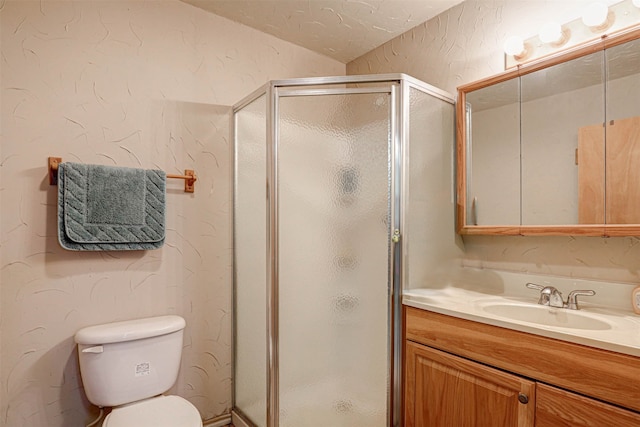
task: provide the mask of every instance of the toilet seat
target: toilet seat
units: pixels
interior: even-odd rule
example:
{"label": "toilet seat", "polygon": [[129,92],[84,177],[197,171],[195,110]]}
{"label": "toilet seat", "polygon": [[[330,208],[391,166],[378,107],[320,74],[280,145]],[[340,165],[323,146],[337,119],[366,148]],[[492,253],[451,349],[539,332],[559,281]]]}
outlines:
{"label": "toilet seat", "polygon": [[200,414],[196,408],[188,401],[178,396],[165,396],[163,395],[140,402],[114,408],[111,412],[105,419],[102,426],[105,427],[201,427],[203,426]]}

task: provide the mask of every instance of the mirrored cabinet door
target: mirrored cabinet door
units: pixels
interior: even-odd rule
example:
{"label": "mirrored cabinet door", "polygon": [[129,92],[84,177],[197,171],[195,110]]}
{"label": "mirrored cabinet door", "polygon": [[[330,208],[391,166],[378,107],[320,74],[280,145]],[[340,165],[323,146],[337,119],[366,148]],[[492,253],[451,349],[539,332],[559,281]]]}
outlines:
{"label": "mirrored cabinet door", "polygon": [[[604,55],[602,51],[521,76],[522,100],[521,104],[522,158],[522,225],[582,224],[603,223],[604,201],[604,166],[597,164],[594,170],[590,157],[602,157],[604,150]],[[587,158],[582,163],[582,154]],[[586,154],[586,149],[594,151]]]}
{"label": "mirrored cabinet door", "polygon": [[520,224],[520,91],[518,79],[513,79],[470,92],[466,95],[467,137],[467,183],[466,220],[468,225]]}
{"label": "mirrored cabinet door", "polygon": [[604,160],[606,171],[606,224],[640,224],[640,39],[609,48],[605,50],[607,83],[606,122],[606,156]]}
{"label": "mirrored cabinet door", "polygon": [[458,168],[457,231],[461,234],[527,235],[640,236],[640,24],[561,53],[520,65],[501,74],[460,87],[457,121],[457,142]]}

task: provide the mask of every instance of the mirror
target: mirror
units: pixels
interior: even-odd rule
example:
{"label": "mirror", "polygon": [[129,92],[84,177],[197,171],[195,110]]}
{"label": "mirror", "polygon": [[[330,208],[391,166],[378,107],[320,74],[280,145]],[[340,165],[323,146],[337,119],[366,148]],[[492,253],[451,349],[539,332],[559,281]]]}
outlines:
{"label": "mirror", "polygon": [[640,39],[631,41],[605,50],[607,62],[606,145],[605,169],[606,173],[606,219],[606,224],[640,224]]}
{"label": "mirror", "polygon": [[[581,128],[596,124],[591,137],[598,149],[604,149],[604,135],[602,124],[605,120],[604,107],[604,55],[601,51],[524,75],[520,78],[522,90],[521,146],[522,225],[587,224],[600,223],[604,221],[580,221],[579,209],[585,204],[580,201],[579,176],[582,170],[579,159],[576,163],[576,148],[579,156],[583,150],[579,149]],[[603,200],[594,203],[593,209],[600,212],[604,204]]]}
{"label": "mirror", "polygon": [[[468,157],[467,212],[468,223],[474,225],[520,224],[520,79],[511,79],[467,94],[466,105],[468,143],[467,148]],[[497,163],[502,167],[494,167]]]}
{"label": "mirror", "polygon": [[640,27],[617,36],[610,36],[564,54],[525,65],[497,76],[459,88],[457,126],[458,194],[457,227],[460,234],[556,235],[640,235],[640,101]]}

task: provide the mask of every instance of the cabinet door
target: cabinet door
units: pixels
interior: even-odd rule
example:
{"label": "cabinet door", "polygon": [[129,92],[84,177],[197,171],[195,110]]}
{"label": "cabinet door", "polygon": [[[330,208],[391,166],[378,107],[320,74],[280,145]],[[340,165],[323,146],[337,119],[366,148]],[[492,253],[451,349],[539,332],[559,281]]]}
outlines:
{"label": "cabinet door", "polygon": [[427,347],[407,341],[406,347],[405,386],[405,427],[428,427],[441,426],[474,427],[484,426],[499,427],[533,427],[535,408],[535,383],[516,376]]}
{"label": "cabinet door", "polygon": [[601,124],[582,127],[578,131],[578,149],[577,153],[578,175],[578,224],[603,224],[605,220],[605,133],[604,128]]}
{"label": "cabinet door", "polygon": [[578,147],[579,224],[640,224],[640,148],[640,117],[629,118],[609,121],[606,126],[606,151],[605,147],[605,129],[601,124],[579,128]]}
{"label": "cabinet door", "polygon": [[546,385],[537,383],[536,402],[535,427],[625,427],[640,426],[640,414],[572,393]]}
{"label": "cabinet door", "polygon": [[640,132],[640,117],[632,117],[627,119],[612,120],[607,124],[606,133],[606,224],[640,224]]}

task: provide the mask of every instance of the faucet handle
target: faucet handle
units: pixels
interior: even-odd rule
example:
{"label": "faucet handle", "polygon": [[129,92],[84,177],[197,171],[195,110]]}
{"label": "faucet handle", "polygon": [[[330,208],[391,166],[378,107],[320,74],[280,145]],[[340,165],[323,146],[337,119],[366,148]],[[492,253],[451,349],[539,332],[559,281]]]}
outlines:
{"label": "faucet handle", "polygon": [[536,290],[540,291],[539,299],[537,304],[548,306],[550,305],[550,296],[552,288],[551,287],[539,285],[534,283],[526,283],[527,288]]}
{"label": "faucet handle", "polygon": [[526,287],[530,289],[533,289],[541,291],[546,287],[544,286],[533,283],[526,283]]}
{"label": "faucet handle", "polygon": [[586,296],[593,296],[597,293],[592,290],[575,290],[570,292],[567,298],[566,308],[575,310],[579,309],[578,303],[577,296],[581,295]]}

